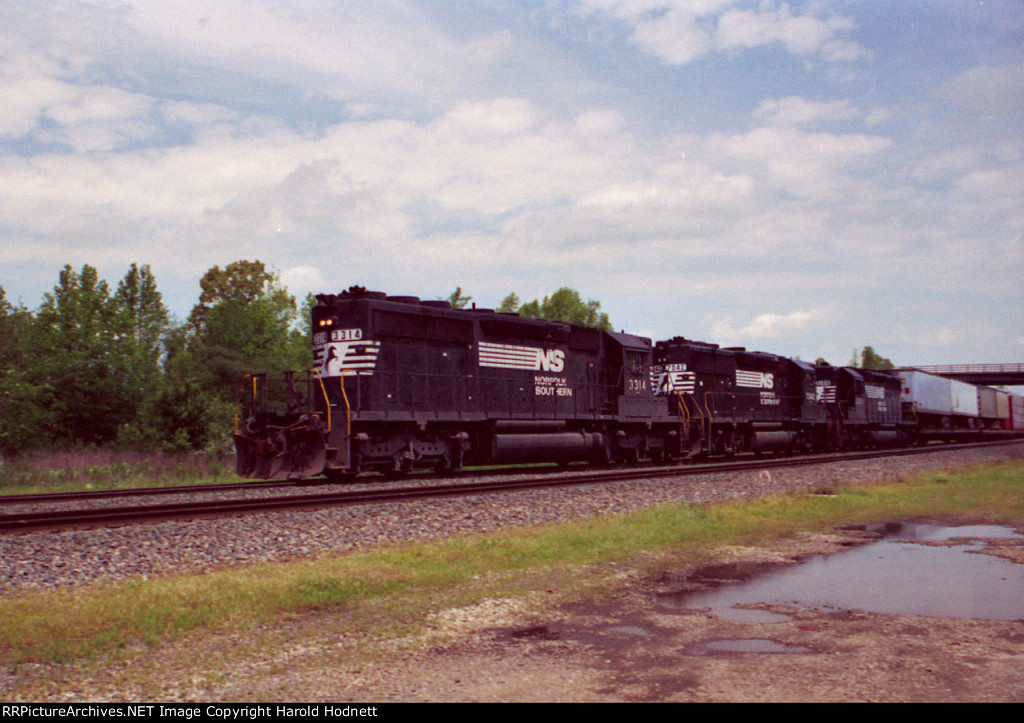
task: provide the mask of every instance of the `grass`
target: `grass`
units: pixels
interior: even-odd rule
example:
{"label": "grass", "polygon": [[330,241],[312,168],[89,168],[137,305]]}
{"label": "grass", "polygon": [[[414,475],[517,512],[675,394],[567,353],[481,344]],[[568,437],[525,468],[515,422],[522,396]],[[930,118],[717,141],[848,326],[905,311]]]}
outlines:
{"label": "grass", "polygon": [[[24,494],[214,483],[243,482],[234,472],[234,454],[216,455],[196,452],[171,454],[154,451],[138,451],[84,447],[70,450],[34,450],[12,457],[0,457],[0,496],[7,494]],[[525,469],[552,466],[551,465],[519,465]],[[494,466],[470,468],[480,471],[498,468]]]}
{"label": "grass", "polygon": [[433,542],[390,546],[339,556],[237,567],[207,574],[168,576],[74,589],[9,593],[0,600],[0,664],[65,661],[98,656],[138,643],[155,645],[191,634],[235,633],[291,619],[341,614],[356,633],[378,635],[406,635],[419,629],[430,612],[500,596],[525,596],[537,591],[555,589],[570,596],[603,581],[593,573],[599,566],[623,563],[647,575],[669,560],[704,561],[718,546],[764,542],[773,538],[843,525],[925,517],[970,518],[994,522],[1024,519],[1024,461],[1016,460],[961,471],[928,474],[871,485],[830,487],[827,494],[811,492],[713,506],[667,505],[632,514],[603,516],[572,523],[459,537]]}
{"label": "grass", "polygon": [[72,450],[36,450],[11,458],[0,458],[0,494],[19,494],[191,484],[240,481],[235,475],[233,459],[202,454],[168,454],[149,452],[137,452],[99,448],[83,448]]}

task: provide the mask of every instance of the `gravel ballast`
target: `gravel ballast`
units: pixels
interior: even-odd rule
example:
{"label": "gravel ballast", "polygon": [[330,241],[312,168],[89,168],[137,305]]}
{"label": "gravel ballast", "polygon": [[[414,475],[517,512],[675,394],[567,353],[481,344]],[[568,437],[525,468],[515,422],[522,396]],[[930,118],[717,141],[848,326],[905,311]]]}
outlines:
{"label": "gravel ballast", "polygon": [[920,455],[738,473],[716,473],[685,477],[439,499],[395,504],[374,504],[314,511],[275,512],[232,518],[157,523],[115,528],[0,536],[0,595],[34,587],[51,588],[172,572],[194,572],[238,564],[309,557],[400,541],[419,540],[519,526],[566,522],[599,515],[626,513],[665,503],[710,503],[831,485],[894,479],[925,471],[974,465],[1009,458],[1024,458],[1024,442],[1005,446],[929,453]]}

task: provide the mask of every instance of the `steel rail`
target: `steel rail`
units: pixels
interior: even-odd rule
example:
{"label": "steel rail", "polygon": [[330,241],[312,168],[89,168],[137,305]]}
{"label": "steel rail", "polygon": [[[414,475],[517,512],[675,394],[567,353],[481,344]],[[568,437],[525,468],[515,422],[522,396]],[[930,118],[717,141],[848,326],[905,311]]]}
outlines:
{"label": "steel rail", "polygon": [[840,455],[786,456],[682,467],[662,467],[651,469],[542,476],[524,480],[505,480],[412,487],[385,486],[378,489],[251,499],[219,499],[129,507],[81,508],[42,512],[0,514],[0,534],[9,534],[123,525],[170,520],[201,519],[298,509],[321,509],[338,506],[409,501],[417,499],[510,492],[543,488],[737,472],[819,464],[828,464],[894,456],[901,456],[1011,444],[1015,441],[1007,441],[848,453]]}
{"label": "steel rail", "polygon": [[262,489],[292,486],[301,486],[302,481],[292,480],[286,481],[275,480],[271,481],[242,482],[165,486],[159,487],[121,488],[42,493],[0,495],[0,506],[7,504],[42,504],[56,502],[139,496],[157,496],[175,494],[192,494],[196,493],[242,491],[249,489]]}

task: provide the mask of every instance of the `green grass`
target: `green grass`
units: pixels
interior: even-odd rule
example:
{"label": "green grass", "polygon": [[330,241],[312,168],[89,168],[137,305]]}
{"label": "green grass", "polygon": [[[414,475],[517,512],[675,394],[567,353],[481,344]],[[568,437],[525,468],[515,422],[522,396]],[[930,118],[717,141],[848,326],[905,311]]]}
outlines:
{"label": "green grass", "polygon": [[137,643],[154,645],[189,634],[234,632],[312,615],[348,615],[346,624],[363,633],[399,635],[417,629],[428,612],[498,596],[519,596],[553,588],[568,596],[605,584],[596,570],[607,563],[625,564],[644,575],[668,560],[696,563],[711,558],[717,546],[760,543],[773,538],[849,524],[926,517],[966,518],[998,522],[1024,519],[1024,461],[1017,460],[967,470],[892,480],[882,484],[829,488],[826,495],[812,492],[712,506],[668,505],[626,515],[602,516],[574,523],[504,531],[424,543],[395,545],[339,556],[237,567],[207,574],[170,576],[71,590],[19,592],[0,597],[0,664],[64,661],[104,654]]}
{"label": "green grass", "polygon": [[83,448],[72,450],[37,450],[12,458],[0,458],[0,494],[21,494],[194,484],[241,481],[234,473],[233,459],[202,454],[170,454],[94,448]]}

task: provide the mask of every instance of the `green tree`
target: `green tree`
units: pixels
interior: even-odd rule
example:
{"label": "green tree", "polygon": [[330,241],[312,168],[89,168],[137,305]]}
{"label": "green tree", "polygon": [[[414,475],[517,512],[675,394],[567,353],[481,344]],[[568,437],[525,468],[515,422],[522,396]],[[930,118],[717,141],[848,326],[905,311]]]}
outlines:
{"label": "green tree", "polygon": [[48,404],[53,413],[52,435],[56,440],[93,443],[109,442],[115,438],[119,426],[132,420],[137,410],[137,402],[130,385],[132,374],[118,327],[117,305],[111,296],[107,283],[100,279],[95,268],[85,264],[78,274],[68,265],[61,271],[58,285],[46,295],[34,318],[32,337],[34,366],[51,386]]}
{"label": "green tree", "polygon": [[33,368],[29,345],[34,321],[31,313],[22,305],[15,306],[8,301],[4,288],[0,285],[0,453],[5,454],[17,453],[43,443],[48,439],[47,430],[52,426],[53,416],[48,405],[51,388],[47,380]]}
{"label": "green tree", "polygon": [[457,287],[455,291],[446,299],[454,309],[461,309],[467,307],[472,300],[472,297],[463,295],[461,287]]}
{"label": "green tree", "polygon": [[222,381],[255,371],[270,372],[306,367],[310,352],[306,341],[308,330],[301,327],[296,301],[273,273],[267,270],[261,261],[237,261],[222,269],[216,266],[209,270],[200,282],[202,293],[189,318],[192,334],[192,351],[202,351],[212,370],[222,375]]}
{"label": "green tree", "polygon": [[544,297],[543,301],[536,300],[519,305],[519,297],[514,293],[509,294],[498,308],[499,311],[514,311],[525,317],[563,322],[597,328],[608,331],[614,330],[607,314],[600,311],[601,306],[600,302],[592,300],[584,302],[579,292],[567,287],[562,287],[549,296]]}
{"label": "green tree", "polygon": [[201,294],[184,330],[168,339],[167,384],[160,396],[164,405],[165,445],[201,447],[226,441],[233,419],[241,383],[247,373],[276,373],[291,369],[308,369],[311,353],[308,311],[312,301],[307,297],[304,308],[305,320],[300,320],[296,300],[261,261],[237,261],[222,268],[214,266],[200,280]]}
{"label": "green tree", "polygon": [[893,369],[895,365],[888,359],[877,354],[871,346],[866,346],[861,350],[859,367],[866,369],[875,370],[886,370]]}
{"label": "green tree", "polygon": [[520,307],[520,298],[514,291],[504,298],[500,304],[496,309],[497,312],[513,313],[518,311]]}
{"label": "green tree", "polygon": [[160,362],[164,352],[165,339],[170,328],[170,315],[164,304],[151,268],[147,265],[140,268],[133,263],[113,296],[114,320],[115,328],[122,354],[127,357],[127,366],[130,377],[127,381],[132,393],[140,401],[155,392],[162,372]]}

